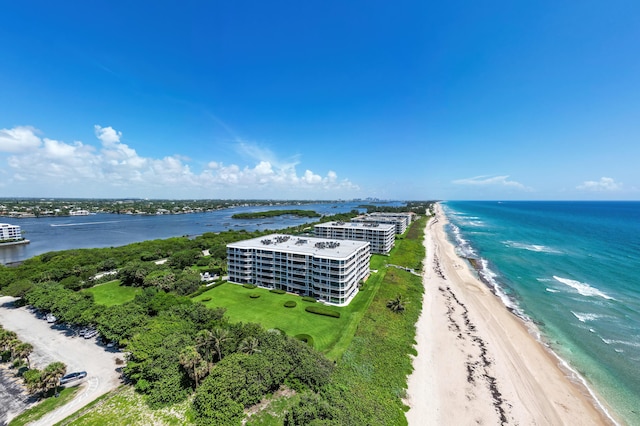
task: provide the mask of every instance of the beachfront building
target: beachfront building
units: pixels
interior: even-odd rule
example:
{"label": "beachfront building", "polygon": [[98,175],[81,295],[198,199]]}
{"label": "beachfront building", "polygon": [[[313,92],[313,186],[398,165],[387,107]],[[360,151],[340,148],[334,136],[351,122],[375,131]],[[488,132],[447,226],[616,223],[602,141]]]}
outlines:
{"label": "beachfront building", "polygon": [[273,234],[266,236],[227,244],[229,282],[243,284],[253,284],[264,288],[279,289],[315,298],[330,304],[341,306],[348,305],[357,293],[360,282],[365,280],[369,277],[370,243],[363,241],[338,241],[329,239],[310,237],[298,237],[280,234]]}
{"label": "beachfront building", "polygon": [[330,222],[314,225],[314,233],[316,237],[344,240],[366,241],[370,243],[372,253],[384,254],[388,254],[393,247],[395,242],[395,238],[396,228],[394,224],[385,224],[366,222],[345,222],[340,221],[336,222]]}
{"label": "beachfront building", "polygon": [[72,210],[74,211],[70,211],[69,214],[71,216],[87,216],[91,213],[87,210]]}
{"label": "beachfront building", "polygon": [[414,219],[415,213],[411,212],[373,212],[368,214],[369,216],[374,217],[386,217],[403,219],[408,227]]}
{"label": "beachfront building", "polygon": [[0,241],[17,241],[22,240],[21,228],[18,226],[5,223],[0,223]]}
{"label": "beachfront building", "polygon": [[406,230],[409,224],[409,223],[406,217],[399,217],[379,215],[365,214],[351,219],[352,222],[360,223],[381,224],[389,224],[394,225],[396,234],[403,234]]}

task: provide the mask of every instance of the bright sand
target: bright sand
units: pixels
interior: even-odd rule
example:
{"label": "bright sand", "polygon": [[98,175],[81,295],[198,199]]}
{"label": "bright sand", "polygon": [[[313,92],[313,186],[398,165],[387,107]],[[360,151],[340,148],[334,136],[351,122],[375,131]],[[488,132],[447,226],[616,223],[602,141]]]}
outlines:
{"label": "bright sand", "polygon": [[423,280],[425,288],[422,312],[417,324],[417,357],[413,360],[414,371],[409,377],[406,403],[411,407],[406,414],[409,425],[515,424],[524,425],[599,425],[613,423],[597,405],[588,390],[572,372],[562,367],[562,363],[530,333],[522,320],[510,312],[504,305],[476,276],[465,261],[456,254],[454,246],[448,241],[444,228],[446,218],[440,206],[436,204],[436,218],[430,221],[425,232],[426,255]]}

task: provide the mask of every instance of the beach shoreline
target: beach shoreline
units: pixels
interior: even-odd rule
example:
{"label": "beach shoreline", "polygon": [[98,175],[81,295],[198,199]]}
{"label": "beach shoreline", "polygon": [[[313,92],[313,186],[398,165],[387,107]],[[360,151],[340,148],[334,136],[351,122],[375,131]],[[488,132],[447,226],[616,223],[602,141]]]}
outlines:
{"label": "beach shoreline", "polygon": [[423,278],[425,290],[421,315],[416,325],[416,348],[418,355],[413,359],[414,372],[409,376],[406,403],[410,408],[406,415],[409,425],[440,424],[567,424],[601,425],[616,424],[608,410],[587,386],[585,381],[561,359],[532,334],[537,332],[507,307],[478,276],[466,260],[458,256],[444,229],[447,220],[440,205],[435,204],[436,217],[427,223],[424,242],[426,250]]}

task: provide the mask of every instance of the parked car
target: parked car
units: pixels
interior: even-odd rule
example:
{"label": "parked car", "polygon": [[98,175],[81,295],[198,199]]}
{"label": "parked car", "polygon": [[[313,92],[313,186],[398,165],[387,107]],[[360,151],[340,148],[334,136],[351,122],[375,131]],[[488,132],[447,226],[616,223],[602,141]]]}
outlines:
{"label": "parked car", "polygon": [[82,371],[80,372],[76,372],[70,373],[64,376],[60,379],[60,385],[61,385],[78,380],[79,380],[87,376],[87,375],[86,371]]}
{"label": "parked car", "polygon": [[98,334],[97,330],[93,329],[88,329],[90,330],[86,330],[83,337],[86,339],[89,339],[97,335]]}
{"label": "parked car", "polygon": [[57,320],[57,318],[52,314],[47,314],[46,319],[48,323],[55,323]]}

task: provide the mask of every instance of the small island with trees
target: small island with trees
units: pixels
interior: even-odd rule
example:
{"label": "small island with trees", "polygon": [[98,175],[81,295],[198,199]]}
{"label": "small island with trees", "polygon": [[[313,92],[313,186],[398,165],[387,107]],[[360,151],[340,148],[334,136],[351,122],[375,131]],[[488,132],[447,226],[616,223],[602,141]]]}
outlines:
{"label": "small island with trees", "polygon": [[320,214],[312,210],[291,209],[289,210],[273,210],[257,212],[238,213],[231,216],[234,219],[258,219],[289,215],[301,217],[309,217],[307,218],[321,217]]}

